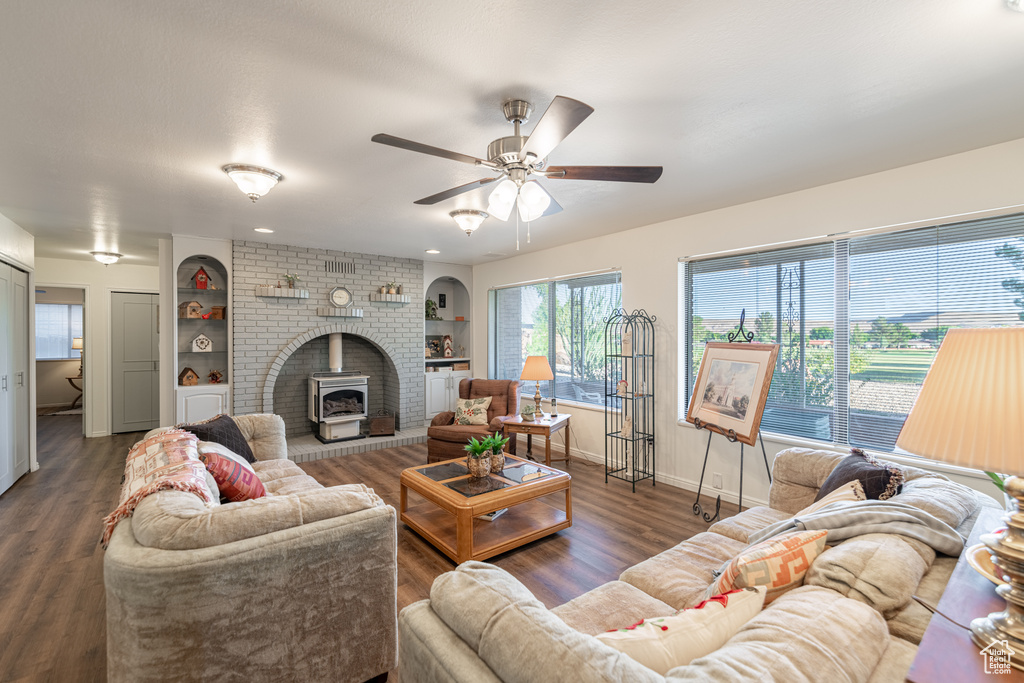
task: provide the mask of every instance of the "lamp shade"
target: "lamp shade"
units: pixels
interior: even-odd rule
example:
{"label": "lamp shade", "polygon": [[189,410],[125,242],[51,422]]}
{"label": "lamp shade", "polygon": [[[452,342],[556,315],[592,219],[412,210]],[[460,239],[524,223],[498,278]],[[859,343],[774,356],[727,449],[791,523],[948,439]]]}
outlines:
{"label": "lamp shade", "polygon": [[896,442],[897,446],[911,453],[961,466],[1014,475],[1024,475],[1024,328],[1001,328],[997,329],[956,329],[948,331],[928,373],[917,399]]}
{"label": "lamp shade", "polygon": [[72,346],[70,347],[74,350],[83,350],[83,337],[74,337],[72,341]]}
{"label": "lamp shade", "polygon": [[525,362],[520,379],[531,381],[553,380],[553,374],[549,364],[545,356],[528,356]]}

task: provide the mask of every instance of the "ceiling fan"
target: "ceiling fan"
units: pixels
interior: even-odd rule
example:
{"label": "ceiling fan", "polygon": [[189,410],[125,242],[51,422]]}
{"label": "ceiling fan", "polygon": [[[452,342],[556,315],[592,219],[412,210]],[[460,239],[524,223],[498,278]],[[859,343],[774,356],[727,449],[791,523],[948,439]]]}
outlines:
{"label": "ceiling fan", "polygon": [[523,100],[509,100],[502,105],[505,119],[514,125],[513,135],[496,139],[488,145],[487,160],[435,147],[386,134],[377,134],[370,139],[374,142],[487,168],[499,175],[470,182],[418,200],[414,204],[431,205],[490,184],[497,183],[489,197],[488,213],[502,221],[507,221],[514,205],[518,206],[520,218],[527,222],[562,210],[560,206],[533,176],[551,179],[591,180],[625,182],[654,183],[660,178],[663,168],[659,166],[547,166],[547,155],[595,110],[589,105],[567,97],[556,96],[528,136],[520,135],[520,125],[527,122],[533,109],[532,104]]}

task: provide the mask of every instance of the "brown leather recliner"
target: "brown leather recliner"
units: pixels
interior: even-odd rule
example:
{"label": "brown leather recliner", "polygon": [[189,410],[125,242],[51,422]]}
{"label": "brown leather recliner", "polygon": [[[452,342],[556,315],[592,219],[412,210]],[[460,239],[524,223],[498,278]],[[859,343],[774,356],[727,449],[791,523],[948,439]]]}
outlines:
{"label": "brown leather recliner", "polygon": [[[488,425],[454,425],[455,413],[450,411],[440,413],[434,417],[428,430],[428,463],[461,457],[465,455],[464,447],[472,437],[482,438],[502,430],[502,425],[504,421],[518,416],[520,391],[519,381],[515,380],[461,379],[459,386],[459,395],[461,399],[492,397],[487,413]],[[516,442],[513,438],[506,448],[513,455],[516,451]]]}

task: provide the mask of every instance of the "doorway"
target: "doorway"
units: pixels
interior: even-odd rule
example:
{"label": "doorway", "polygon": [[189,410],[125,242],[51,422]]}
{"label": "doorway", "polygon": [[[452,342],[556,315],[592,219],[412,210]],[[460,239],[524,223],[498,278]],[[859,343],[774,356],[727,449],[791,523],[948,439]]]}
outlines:
{"label": "doorway", "polygon": [[[35,289],[36,389],[36,412],[39,417],[61,416],[64,421],[76,421],[84,435],[84,413],[85,407],[83,365],[85,357],[84,330],[86,293],[84,288],[38,284]],[[37,432],[41,432],[51,425],[51,420],[37,419]]]}
{"label": "doorway", "polygon": [[111,433],[146,431],[159,426],[158,294],[112,292],[111,297],[111,394],[112,401]]}

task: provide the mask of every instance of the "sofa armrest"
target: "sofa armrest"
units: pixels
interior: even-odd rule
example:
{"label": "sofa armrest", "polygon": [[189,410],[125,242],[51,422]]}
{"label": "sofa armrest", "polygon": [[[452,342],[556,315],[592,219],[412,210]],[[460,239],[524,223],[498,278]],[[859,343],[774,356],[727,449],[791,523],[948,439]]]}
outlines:
{"label": "sofa armrest", "polygon": [[[107,615],[108,681],[177,680],[311,680],[364,681],[391,669],[396,662],[397,603],[396,512],[391,506],[381,506],[223,545],[180,551],[142,547],[135,539],[130,518],[117,525],[104,559]],[[238,657],[237,652],[256,652],[259,657]]]}
{"label": "sofa armrest", "polygon": [[835,467],[847,454],[830,451],[801,448],[790,448],[777,454],[774,460],[772,470],[772,482],[769,492],[769,507],[792,514],[811,504],[821,486]]}
{"label": "sofa armrest", "polygon": [[507,415],[502,415],[494,417],[489,424],[489,428],[492,433],[495,432],[502,431],[504,423],[509,420],[517,418],[519,416],[512,414]]}
{"label": "sofa armrest", "polygon": [[257,461],[276,459],[283,459],[288,458],[285,425],[281,416],[274,414],[262,413],[258,414],[239,415],[231,417],[250,446]]}
{"label": "sofa armrest", "polygon": [[451,411],[444,411],[434,416],[434,417],[431,421],[430,426],[446,426],[454,424],[455,413]]}
{"label": "sofa armrest", "polygon": [[[609,681],[628,681],[642,683],[665,681],[663,677],[593,637],[576,631],[551,612],[511,575],[496,566],[480,562],[466,562],[435,580],[430,594],[430,609],[467,647],[460,648],[469,667],[471,659],[466,652],[474,653],[501,680],[507,683],[532,683],[538,681],[573,681],[579,683],[605,683]],[[403,672],[412,667],[402,663]],[[439,652],[438,657],[447,657],[447,652]],[[401,657],[406,657],[404,641]]]}

